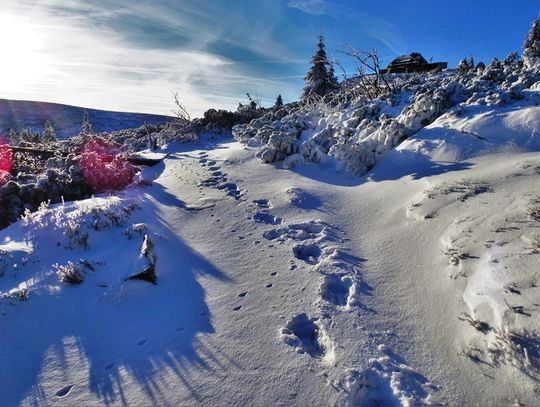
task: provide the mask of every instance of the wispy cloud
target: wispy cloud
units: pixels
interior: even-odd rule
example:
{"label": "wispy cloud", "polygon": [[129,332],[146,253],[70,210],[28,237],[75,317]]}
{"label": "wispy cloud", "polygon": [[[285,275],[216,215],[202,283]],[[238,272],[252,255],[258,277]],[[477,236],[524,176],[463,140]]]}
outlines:
{"label": "wispy cloud", "polygon": [[328,3],[324,0],[290,0],[287,5],[288,7],[297,9],[302,11],[305,13],[313,15],[323,15],[328,13],[329,7]]}
{"label": "wispy cloud", "polygon": [[244,101],[246,91],[260,96],[272,103],[277,93],[289,94],[289,99],[296,97],[293,83],[303,67],[304,60],[299,60],[286,44],[275,40],[270,32],[280,20],[280,10],[272,6],[273,2],[248,0],[258,7],[259,12],[247,24],[246,15],[238,15],[238,10],[232,10],[226,1],[200,2],[193,0],[179,2],[165,0],[143,5],[124,0],[115,0],[117,7],[112,8],[107,0],[96,0],[90,3],[82,0],[42,0],[38,3],[26,0],[8,0],[7,6],[0,12],[16,22],[13,27],[20,25],[29,33],[34,33],[39,45],[26,61],[28,65],[39,58],[40,64],[32,73],[11,86],[2,86],[0,97],[38,99],[108,109],[167,113],[172,106],[171,91],[179,91],[183,102],[195,116],[211,107],[235,108],[239,101]]}

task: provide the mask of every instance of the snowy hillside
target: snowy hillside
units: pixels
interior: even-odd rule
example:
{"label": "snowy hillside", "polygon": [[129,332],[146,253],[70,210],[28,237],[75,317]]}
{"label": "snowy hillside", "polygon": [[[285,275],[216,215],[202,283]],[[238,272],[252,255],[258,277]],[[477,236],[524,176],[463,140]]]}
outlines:
{"label": "snowy hillside", "polygon": [[[513,108],[467,109],[458,117],[443,116],[383,158],[365,177],[357,178],[330,165],[300,165],[291,170],[261,164],[255,156],[258,147],[245,147],[222,136],[204,136],[197,144],[169,145],[164,163],[144,170],[144,178],[153,180],[152,186],[136,186],[116,195],[45,207],[0,232],[2,253],[0,361],[5,373],[0,388],[5,405],[30,404],[79,405],[104,404],[223,405],[417,405],[421,404],[496,405],[518,402],[533,405],[537,399],[540,358],[537,294],[540,153],[525,151],[538,146],[532,123],[537,123],[538,108],[517,104]],[[156,283],[130,278],[148,269],[152,257],[155,261]],[[485,155],[501,142],[502,131],[514,146],[511,152]],[[73,275],[80,284],[68,284]],[[469,122],[468,133],[459,132]]]}
{"label": "snowy hillside", "polygon": [[50,120],[59,138],[67,138],[80,132],[84,111],[88,112],[95,132],[110,132],[122,129],[138,127],[145,123],[152,124],[166,123],[170,118],[166,116],[138,113],[113,112],[65,105],[53,103],[26,101],[0,99],[0,134],[7,135],[11,129],[19,132],[27,127],[36,132],[42,132],[46,121]]}

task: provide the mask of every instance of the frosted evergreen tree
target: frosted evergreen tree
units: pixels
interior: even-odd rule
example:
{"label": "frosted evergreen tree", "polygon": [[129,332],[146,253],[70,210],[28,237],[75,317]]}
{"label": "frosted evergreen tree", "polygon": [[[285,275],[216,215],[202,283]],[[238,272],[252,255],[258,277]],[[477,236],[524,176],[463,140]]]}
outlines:
{"label": "frosted evergreen tree", "polygon": [[276,99],[274,106],[274,108],[278,109],[282,107],[283,107],[283,100],[281,94],[279,94]]}
{"label": "frosted evergreen tree", "polygon": [[89,116],[87,111],[84,112],[84,113],[82,125],[81,130],[81,135],[86,136],[92,134],[92,126],[90,122]]}
{"label": "frosted evergreen tree", "polygon": [[9,141],[10,145],[14,146],[19,145],[19,144],[21,140],[19,133],[16,130],[12,129],[11,129],[9,133]]}
{"label": "frosted evergreen tree", "polygon": [[337,81],[333,72],[332,66],[328,59],[326,54],[323,35],[319,35],[318,49],[312,58],[312,65],[305,78],[306,83],[303,91],[302,100],[312,95],[324,96],[335,90],[337,87]]}
{"label": "frosted evergreen tree", "polygon": [[57,137],[54,129],[51,122],[48,119],[45,124],[44,131],[42,139],[44,143],[49,143],[57,141]]}
{"label": "frosted evergreen tree", "polygon": [[533,24],[526,38],[525,42],[523,46],[523,62],[527,68],[531,68],[540,65],[540,18],[538,18]]}
{"label": "frosted evergreen tree", "polygon": [[333,84],[335,89],[337,89],[339,85],[337,78],[335,74],[334,63],[330,61],[329,64],[328,72],[331,80]]}

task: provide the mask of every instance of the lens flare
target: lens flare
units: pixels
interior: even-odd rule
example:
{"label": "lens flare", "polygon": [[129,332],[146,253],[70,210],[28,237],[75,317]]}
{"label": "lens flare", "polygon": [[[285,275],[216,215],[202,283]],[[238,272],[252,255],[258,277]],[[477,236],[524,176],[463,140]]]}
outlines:
{"label": "lens flare", "polygon": [[82,170],[85,181],[97,192],[101,192],[109,190],[118,190],[124,188],[132,182],[136,172],[136,167],[131,164],[127,159],[127,155],[121,151],[120,145],[112,141],[97,137],[93,137],[85,143],[80,161],[80,166]]}
{"label": "lens flare", "polygon": [[13,167],[13,153],[8,141],[4,137],[0,137],[0,186],[1,186],[8,182],[11,178],[11,171]]}

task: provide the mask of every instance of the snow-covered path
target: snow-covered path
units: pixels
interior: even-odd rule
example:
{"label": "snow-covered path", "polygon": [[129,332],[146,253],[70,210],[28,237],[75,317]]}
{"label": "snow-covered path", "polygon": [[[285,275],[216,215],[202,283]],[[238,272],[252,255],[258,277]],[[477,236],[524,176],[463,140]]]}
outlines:
{"label": "snow-covered path", "polygon": [[[461,318],[465,312],[487,323],[492,336],[499,319],[510,327],[535,327],[526,316],[497,312],[505,286],[484,296],[476,281],[484,281],[482,251],[496,232],[492,247],[520,248],[511,244],[529,237],[536,224],[518,219],[533,197],[523,191],[534,192],[540,157],[535,153],[488,157],[445,168],[430,167],[429,177],[423,177],[415,163],[400,166],[397,174],[391,153],[368,177],[355,178],[326,167],[306,166],[289,172],[258,162],[252,149],[230,141],[206,139],[198,144],[173,148],[163,164],[145,170],[145,178],[154,179],[153,185],[127,190],[123,200],[136,202],[139,208],[130,213],[125,225],[104,230],[89,230],[91,247],[58,248],[63,236],[39,218],[31,239],[23,238],[29,227],[18,223],[2,232],[2,250],[11,250],[11,260],[1,259],[10,267],[16,260],[22,270],[7,273],[1,280],[0,292],[12,294],[0,298],[3,327],[1,365],[14,375],[3,374],[0,387],[6,405],[28,404],[81,405],[110,404],[151,405],[336,405],[503,404],[509,401],[535,402],[535,384],[519,371],[520,349],[497,347],[507,362],[495,363],[482,335]],[[144,233],[152,239],[157,257],[157,285],[124,279],[139,270],[138,250]],[[60,282],[50,265],[85,259],[95,267],[77,287]],[[536,276],[525,270],[518,273],[520,296],[507,299],[536,316],[533,306],[535,285],[519,282]],[[499,253],[498,263],[518,268],[532,257],[523,252],[508,260],[509,253]],[[535,365],[537,359],[534,337],[527,337],[528,360]],[[16,295],[23,286],[29,290],[28,301],[15,301]],[[43,213],[70,213],[70,204]],[[487,273],[490,284],[499,287],[501,277]],[[493,308],[485,308],[484,301],[494,301]],[[16,259],[27,250],[25,262]],[[97,199],[87,205],[104,205]]]}

